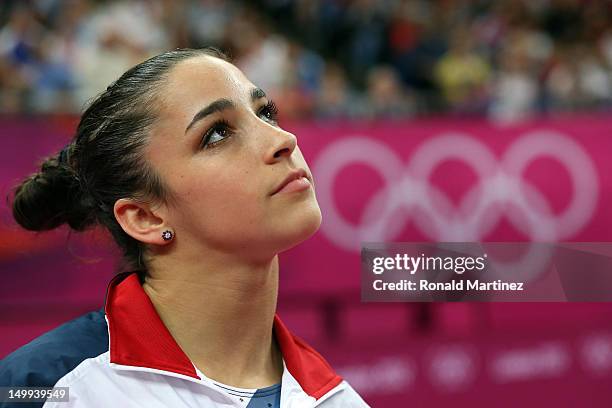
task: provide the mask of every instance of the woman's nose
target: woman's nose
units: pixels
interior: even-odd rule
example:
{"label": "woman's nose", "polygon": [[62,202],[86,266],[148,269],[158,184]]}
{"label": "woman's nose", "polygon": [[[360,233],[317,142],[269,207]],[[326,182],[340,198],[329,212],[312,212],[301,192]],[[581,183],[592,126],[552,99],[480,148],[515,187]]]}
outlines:
{"label": "woman's nose", "polygon": [[296,136],[291,133],[279,128],[273,128],[268,137],[270,145],[266,151],[265,158],[266,163],[271,164],[291,155],[296,148],[297,142]]}

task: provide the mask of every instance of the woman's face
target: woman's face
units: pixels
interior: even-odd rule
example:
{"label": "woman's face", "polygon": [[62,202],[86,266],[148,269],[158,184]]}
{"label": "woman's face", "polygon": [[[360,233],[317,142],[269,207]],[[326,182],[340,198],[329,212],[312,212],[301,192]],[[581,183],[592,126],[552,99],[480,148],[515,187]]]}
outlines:
{"label": "woman's face", "polygon": [[170,191],[172,198],[162,209],[166,224],[176,232],[176,245],[192,245],[196,248],[207,248],[251,258],[269,257],[298,243],[312,235],[320,226],[321,214],[315,195],[311,173],[299,149],[294,135],[281,129],[275,121],[276,109],[264,92],[251,83],[237,67],[214,57],[203,56],[190,59],[180,63],[172,69],[159,94],[159,118],[154,127],[146,153],[148,159]]}

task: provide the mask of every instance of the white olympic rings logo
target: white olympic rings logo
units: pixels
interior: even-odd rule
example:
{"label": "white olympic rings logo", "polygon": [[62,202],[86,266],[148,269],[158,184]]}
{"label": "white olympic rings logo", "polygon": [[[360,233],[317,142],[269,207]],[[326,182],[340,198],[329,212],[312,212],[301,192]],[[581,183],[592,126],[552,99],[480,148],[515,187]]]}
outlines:
{"label": "white olympic rings logo", "polygon": [[[506,216],[513,226],[530,237],[532,241],[553,242],[571,238],[591,219],[596,208],[599,191],[597,171],[590,157],[581,146],[570,137],[551,131],[531,131],[516,139],[499,160],[482,142],[468,135],[459,133],[445,133],[425,141],[412,153],[410,162],[406,167],[392,149],[371,138],[356,136],[342,139],[326,148],[318,158],[313,168],[316,177],[317,197],[326,217],[321,230],[334,244],[346,250],[359,251],[361,242],[389,242],[396,238],[410,218],[429,240],[443,242],[478,242],[499,223],[501,217]],[[351,164],[363,164],[377,171],[386,185],[368,200],[359,225],[351,224],[341,214],[334,201],[333,188],[336,177],[343,168]],[[532,184],[523,178],[524,171],[533,160],[540,157],[548,157],[558,160],[567,170],[571,180],[573,194],[570,202],[560,214],[554,214],[544,195]],[[456,207],[445,193],[430,183],[430,176],[440,163],[451,159],[463,162],[474,170],[479,180],[464,196]]]}

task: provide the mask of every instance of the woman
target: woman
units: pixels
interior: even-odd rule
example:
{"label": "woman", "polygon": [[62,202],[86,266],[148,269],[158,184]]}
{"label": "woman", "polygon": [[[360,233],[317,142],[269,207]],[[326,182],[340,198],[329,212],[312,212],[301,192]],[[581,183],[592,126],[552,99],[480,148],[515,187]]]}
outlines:
{"label": "woman", "polygon": [[[213,49],[172,51],[156,56],[130,69],[92,102],[81,118],[74,141],[42,165],[42,170],[17,187],[13,205],[14,218],[27,230],[48,230],[66,223],[77,231],[98,223],[106,226],[124,253],[125,261],[134,272],[117,275],[109,284],[104,311],[93,312],[64,325],[16,351],[2,362],[0,373],[1,385],[69,387],[70,403],[57,403],[58,407],[132,406],[161,407],[274,407],[352,407],[367,406],[354,390],[340,378],[317,352],[291,334],[275,314],[278,285],[278,254],[308,238],[318,229],[321,219],[310,171],[296,143],[296,137],[277,126],[275,104],[219,52]],[[45,406],[57,406],[48,400]]]}

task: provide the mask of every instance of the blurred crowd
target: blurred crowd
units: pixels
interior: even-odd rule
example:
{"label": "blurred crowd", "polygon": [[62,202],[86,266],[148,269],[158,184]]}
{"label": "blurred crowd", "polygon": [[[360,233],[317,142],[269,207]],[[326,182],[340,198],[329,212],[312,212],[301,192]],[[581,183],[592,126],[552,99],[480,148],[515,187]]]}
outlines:
{"label": "blurred crowd", "polygon": [[0,113],[74,113],[131,66],[161,51],[182,47],[216,46],[224,50],[252,81],[272,95],[285,118],[401,118],[440,112],[453,114],[487,116],[499,121],[523,120],[535,114],[583,110],[609,110],[612,105],[612,2],[605,0],[255,0],[248,1],[190,0],[104,1],[100,0],[3,0],[0,18]]}

